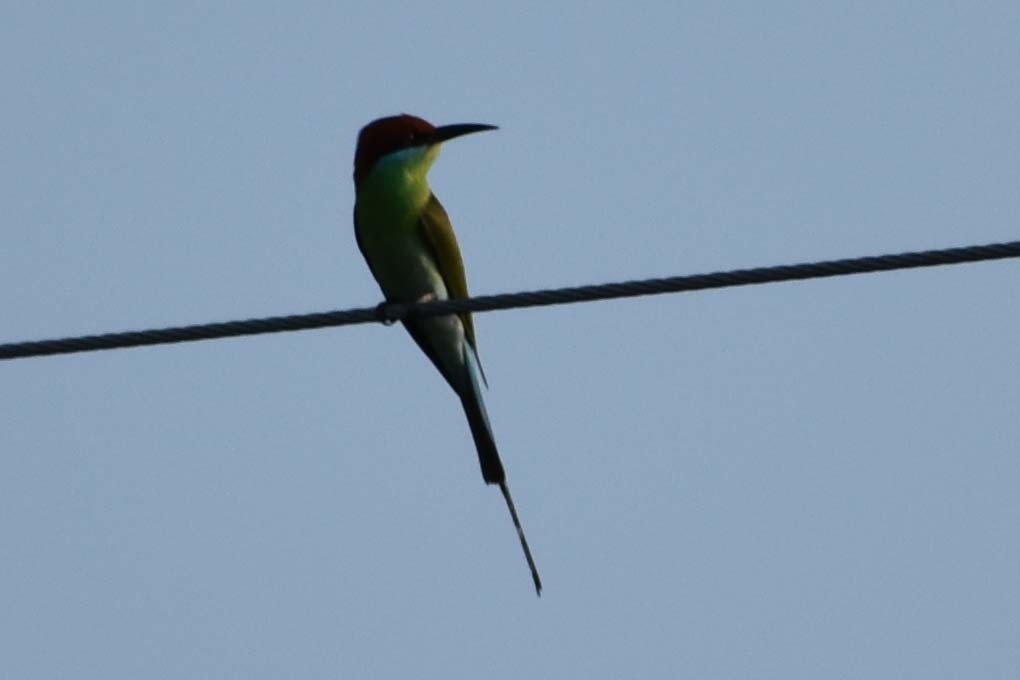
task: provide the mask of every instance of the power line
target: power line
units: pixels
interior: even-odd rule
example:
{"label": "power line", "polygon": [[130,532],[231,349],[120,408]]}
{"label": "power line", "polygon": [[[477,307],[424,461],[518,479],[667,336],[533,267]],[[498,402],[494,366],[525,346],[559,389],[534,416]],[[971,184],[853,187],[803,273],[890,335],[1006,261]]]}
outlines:
{"label": "power line", "polygon": [[410,303],[384,303],[375,307],[164,328],[13,343],[0,345],[0,360],[38,356],[173,343],[376,322],[391,323],[413,316],[424,317],[464,312],[479,312],[721,288],[954,264],[1020,257],[1020,241],[992,244],[746,269],[687,276],[680,276],[482,296],[467,299]]}

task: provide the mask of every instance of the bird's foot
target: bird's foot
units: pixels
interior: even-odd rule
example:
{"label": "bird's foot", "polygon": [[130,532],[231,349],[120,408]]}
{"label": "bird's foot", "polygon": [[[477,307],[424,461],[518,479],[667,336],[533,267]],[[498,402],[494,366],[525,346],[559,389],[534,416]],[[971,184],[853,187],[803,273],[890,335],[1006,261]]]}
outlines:
{"label": "bird's foot", "polygon": [[388,326],[392,325],[403,317],[403,305],[386,301],[378,304],[375,311],[376,319],[384,325]]}
{"label": "bird's foot", "polygon": [[[378,304],[375,309],[375,316],[378,321],[387,326],[404,319],[409,313],[407,304],[398,302],[385,301]],[[413,302],[419,304],[433,302],[439,299],[434,292],[430,292],[421,296]]]}

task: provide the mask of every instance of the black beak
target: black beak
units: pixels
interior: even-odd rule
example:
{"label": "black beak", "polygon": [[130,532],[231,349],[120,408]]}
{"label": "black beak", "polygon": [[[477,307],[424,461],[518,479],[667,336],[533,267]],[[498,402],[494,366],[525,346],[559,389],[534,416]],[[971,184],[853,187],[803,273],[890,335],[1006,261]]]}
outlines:
{"label": "black beak", "polygon": [[498,129],[495,125],[467,123],[465,124],[458,124],[446,125],[438,127],[427,137],[430,144],[437,144],[465,135],[473,133]]}

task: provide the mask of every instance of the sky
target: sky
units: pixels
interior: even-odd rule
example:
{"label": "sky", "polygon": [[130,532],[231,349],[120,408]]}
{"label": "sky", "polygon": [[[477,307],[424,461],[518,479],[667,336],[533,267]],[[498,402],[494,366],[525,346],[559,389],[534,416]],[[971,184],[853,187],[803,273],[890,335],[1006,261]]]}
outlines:
{"label": "sky", "polygon": [[[546,589],[537,599],[499,491],[483,484],[458,400],[400,327],[363,326],[0,362],[0,676],[8,678],[951,678],[1015,678],[1020,670],[1020,368],[1020,263],[998,262],[476,315],[479,350],[489,381],[488,410]],[[371,306],[381,298],[353,240],[351,167],[357,130],[373,118],[406,111],[439,123],[482,122],[501,129],[446,144],[429,178],[456,226],[472,292],[482,294],[1016,240],[1020,233],[1020,5],[1014,2],[958,3],[363,3],[185,3],[10,3],[0,24],[0,225],[0,342]]]}

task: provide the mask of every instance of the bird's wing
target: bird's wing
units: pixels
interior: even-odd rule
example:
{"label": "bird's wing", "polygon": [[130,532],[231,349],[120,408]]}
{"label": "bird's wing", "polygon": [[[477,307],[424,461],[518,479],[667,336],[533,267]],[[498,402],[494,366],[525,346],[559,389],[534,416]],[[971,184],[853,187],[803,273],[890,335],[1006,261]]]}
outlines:
{"label": "bird's wing", "polygon": [[[420,225],[424,240],[437,265],[438,270],[444,281],[449,297],[453,299],[468,298],[468,292],[464,265],[451,223],[444,208],[435,196],[430,194],[429,200],[421,214]],[[468,311],[459,315],[464,326],[465,335],[473,348],[477,349],[472,318]]]}

